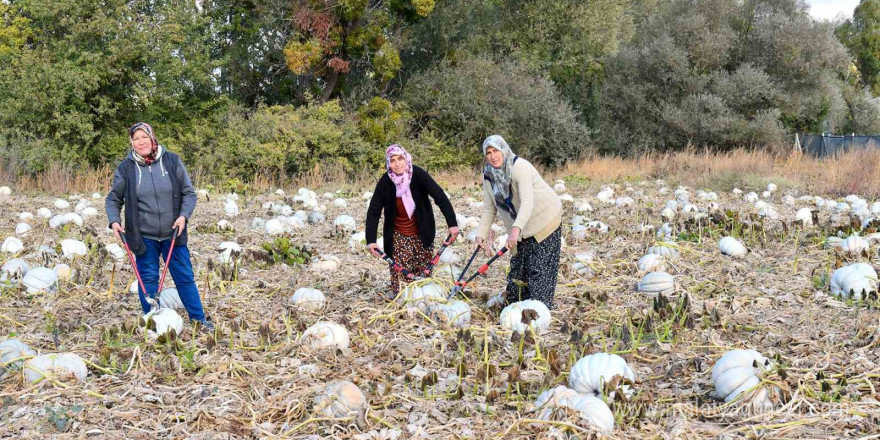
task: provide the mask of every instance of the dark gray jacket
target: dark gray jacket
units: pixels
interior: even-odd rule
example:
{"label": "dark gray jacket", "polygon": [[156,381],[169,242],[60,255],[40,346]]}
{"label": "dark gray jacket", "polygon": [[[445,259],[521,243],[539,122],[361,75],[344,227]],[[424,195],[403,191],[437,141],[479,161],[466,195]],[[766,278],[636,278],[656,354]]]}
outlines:
{"label": "dark gray jacket", "polygon": [[[138,256],[144,253],[143,237],[160,241],[172,238],[172,224],[181,215],[189,220],[195,208],[197,196],[186,169],[178,155],[169,152],[160,146],[157,160],[151,165],[139,164],[131,153],[119,164],[114,174],[113,183],[105,201],[105,208],[110,224],[118,222],[122,225],[121,212],[124,205],[125,211],[125,221],[124,226],[126,238],[133,252]],[[185,227],[183,232],[177,239],[177,245],[187,245],[187,233]]]}

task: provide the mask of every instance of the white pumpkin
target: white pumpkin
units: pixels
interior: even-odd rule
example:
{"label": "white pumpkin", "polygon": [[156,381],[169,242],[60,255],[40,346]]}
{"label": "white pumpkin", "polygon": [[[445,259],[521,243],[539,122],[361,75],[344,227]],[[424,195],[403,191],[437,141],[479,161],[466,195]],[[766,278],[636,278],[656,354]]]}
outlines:
{"label": "white pumpkin", "polygon": [[60,377],[58,378],[70,377],[74,377],[79,381],[85,381],[88,374],[88,370],[86,365],[82,358],[78,355],[73,353],[59,353],[55,354],[45,354],[31,359],[26,362],[23,371],[25,379],[32,384],[40,381],[45,378]]}
{"label": "white pumpkin", "polygon": [[579,275],[583,277],[589,277],[593,276],[593,269],[591,265],[594,257],[592,252],[579,252],[574,255],[574,263],[572,263],[571,268]]}
{"label": "white pumpkin", "polygon": [[662,256],[668,259],[675,259],[679,257],[679,253],[674,244],[667,242],[661,242],[654,246],[651,246],[647,251],[648,254],[654,254]]}
{"label": "white pumpkin", "polygon": [[[604,384],[610,381],[616,376],[635,382],[635,375],[624,359],[615,354],[601,352],[583,357],[573,365],[569,374],[569,386],[576,391],[597,397],[602,397]],[[628,397],[632,395],[634,390],[628,385],[619,385],[619,389]],[[608,397],[614,398],[613,391]]]}
{"label": "white pumpkin", "polygon": [[322,309],[325,305],[326,299],[325,295],[318,289],[304,287],[296,290],[291,298],[291,303],[298,308],[305,310],[310,310],[314,311]]}
{"label": "white pumpkin", "polygon": [[452,281],[457,280],[461,273],[461,268],[455,265],[442,265],[435,267],[432,273],[432,278]]}
{"label": "white pumpkin", "polygon": [[767,191],[771,192],[771,193],[776,191],[777,190],[777,186],[776,184],[771,182],[772,183],[768,183],[767,187]]}
{"label": "white pumpkin", "polygon": [[305,330],[301,337],[301,343],[306,346],[312,349],[317,349],[332,348],[345,349],[349,347],[350,343],[349,333],[346,328],[333,322],[325,321],[319,321]]}
{"label": "white pumpkin", "polygon": [[768,205],[763,207],[758,210],[758,216],[763,218],[767,218],[771,220],[777,220],[779,217],[779,213],[771,206]]}
{"label": "white pumpkin", "polygon": [[78,226],[83,226],[84,222],[83,218],[77,213],[70,212],[63,215],[65,219],[65,224],[71,224],[69,223],[75,224]]}
{"label": "white pumpkin", "polygon": [[134,295],[138,295],[139,293],[139,284],[136,278],[134,281],[132,281],[129,287],[129,292]]}
{"label": "white pumpkin", "polygon": [[779,391],[775,387],[759,386],[764,371],[773,367],[770,361],[754,350],[739,349],[726,352],[712,368],[712,378],[716,394],[726,402],[730,402],[738,398],[757,407],[768,408],[773,406],[772,395]]}
{"label": "white pumpkin", "polygon": [[576,241],[584,240],[587,237],[588,229],[586,226],[579,224],[575,224],[572,228],[572,238]]}
{"label": "white pumpkin", "polygon": [[733,194],[736,195],[740,195],[742,194],[742,190],[738,188],[734,188],[732,191]]}
{"label": "white pumpkin", "polygon": [[341,264],[341,260],[337,257],[333,255],[324,255],[317,261],[310,264],[309,269],[311,271],[320,273],[325,274],[334,272],[339,269]]}
{"label": "white pumpkin", "polygon": [[61,199],[56,199],[53,204],[56,209],[63,210],[67,209],[70,207],[70,203],[68,201]]}
{"label": "white pumpkin", "polygon": [[673,209],[667,206],[662,209],[660,214],[662,219],[666,222],[670,222],[673,221],[676,215],[676,211]]}
{"label": "white pumpkin", "polygon": [[346,200],[342,198],[335,198],[333,202],[334,206],[338,208],[346,208],[348,205]]}
{"label": "white pumpkin", "polygon": [[451,248],[447,248],[441,255],[439,262],[446,264],[455,264],[461,261],[461,257]]}
{"label": "white pumpkin", "polygon": [[657,271],[646,274],[638,284],[636,289],[640,292],[651,293],[668,293],[675,290],[675,284],[673,276],[663,271]]}
{"label": "white pumpkin", "polygon": [[800,221],[804,226],[813,226],[812,211],[808,208],[801,208],[796,212],[795,219],[796,221]]}
{"label": "white pumpkin", "polygon": [[657,230],[655,235],[658,239],[669,240],[674,239],[674,231],[672,227],[669,223],[663,223],[663,225]]}
{"label": "white pumpkin", "polygon": [[20,359],[24,357],[35,356],[36,354],[28,345],[16,339],[10,339],[0,342],[0,373],[6,368],[13,365],[20,365],[22,361]]}
{"label": "white pumpkin", "polygon": [[30,268],[29,264],[23,259],[18,258],[16,259],[12,259],[3,264],[0,268],[0,283],[15,282],[23,278]]}
{"label": "white pumpkin", "polygon": [[71,268],[66,264],[61,263],[56,265],[53,269],[58,279],[62,281],[68,281],[73,277],[73,272]]}
{"label": "white pumpkin", "polygon": [[10,196],[12,192],[10,187],[6,186],[0,186],[0,196]]}
{"label": "white pumpkin", "polygon": [[608,225],[600,221],[592,221],[587,223],[586,227],[590,232],[594,232],[602,234],[608,233],[609,229]]}
{"label": "white pumpkin", "polygon": [[61,245],[63,256],[66,258],[71,258],[75,256],[85,256],[88,252],[88,248],[85,243],[79,240],[71,239],[66,239],[61,241]]}
{"label": "white pumpkin", "polygon": [[863,238],[859,236],[854,234],[845,239],[839,248],[842,252],[850,254],[857,255],[862,253],[868,251],[869,245]]}
{"label": "white pumpkin", "polygon": [[748,203],[754,203],[758,201],[759,199],[758,195],[754,192],[748,192],[744,197],[744,201]]}
{"label": "white pumpkin", "polygon": [[460,328],[466,327],[470,324],[471,316],[470,306],[466,302],[458,300],[452,300],[445,303],[439,303],[431,306],[431,311],[433,316],[443,323],[450,326]]}
{"label": "white pumpkin", "polygon": [[833,236],[826,238],[824,245],[825,249],[835,249],[840,247],[843,243],[844,239],[839,237]]}
{"label": "white pumpkin", "polygon": [[32,228],[29,224],[25,223],[20,223],[16,225],[15,231],[15,235],[21,237],[25,236],[30,232]]}
{"label": "white pumpkin", "polygon": [[116,243],[110,243],[105,245],[105,250],[113,259],[117,261],[123,261],[126,257],[126,253],[124,249],[120,245]]}
{"label": "white pumpkin", "polygon": [[742,242],[731,236],[727,236],[720,239],[718,243],[718,246],[721,253],[735,258],[741,258],[747,255],[748,251]]}
{"label": "white pumpkin", "polygon": [[601,432],[606,433],[613,431],[614,425],[614,415],[606,403],[595,397],[579,393],[562,385],[560,385],[553,389],[545,391],[538,396],[535,403],[535,409],[539,411],[538,418],[542,420],[551,420],[555,411],[562,408],[567,408],[577,411],[581,417]]}
{"label": "white pumpkin", "polygon": [[607,204],[614,204],[614,190],[609,187],[605,187],[595,196],[601,202]]}
{"label": "white pumpkin", "polygon": [[19,239],[15,237],[7,237],[0,248],[0,252],[11,253],[16,253],[20,252],[23,248],[23,242]]}
{"label": "white pumpkin", "polygon": [[67,224],[68,222],[68,217],[64,214],[59,214],[52,217],[49,221],[49,226],[54,229]]}
{"label": "white pumpkin", "polygon": [[267,234],[272,235],[280,235],[284,233],[284,228],[282,222],[278,219],[271,219],[265,222],[265,229]]}
{"label": "white pumpkin", "polygon": [[89,206],[90,207],[85,207],[80,213],[81,216],[85,218],[86,217],[92,217],[98,215],[98,212],[96,208]]}
{"label": "white pumpkin", "polygon": [[[178,310],[184,310],[185,308],[179,295],[179,291],[174,287],[167,287],[162,289],[159,295],[159,303],[162,308],[168,308]],[[138,283],[135,279],[134,286],[134,294],[137,294]]]}
{"label": "white pumpkin", "polygon": [[256,217],[252,219],[251,224],[251,229],[256,231],[265,230],[266,221],[259,217]]}
{"label": "white pumpkin", "polygon": [[100,193],[96,192],[95,192],[91,194],[91,198],[94,199],[100,199],[103,197]]}
{"label": "white pumpkin", "polygon": [[783,197],[783,203],[786,205],[790,206],[794,206],[796,203],[795,198],[791,195],[787,195]]}
{"label": "white pumpkin", "polygon": [[569,203],[573,203],[574,201],[574,197],[569,194],[562,194],[558,196],[561,202]]}
{"label": "white pumpkin", "polygon": [[354,218],[348,215],[343,214],[336,217],[333,224],[335,229],[339,230],[348,231],[346,232],[354,231],[356,227],[356,223]]}
{"label": "white pumpkin", "polygon": [[367,399],[361,390],[355,385],[348,381],[340,381],[329,384],[314,397],[314,412],[325,417],[336,418],[357,418],[365,411],[368,405]]}
{"label": "white pumpkin", "polygon": [[279,188],[275,190],[275,195],[282,196],[282,198],[285,194],[285,191],[283,189]]}
{"label": "white pumpkin", "polygon": [[667,266],[665,257],[657,254],[646,254],[637,261],[637,268],[639,272],[645,273],[657,271],[665,271]]}
{"label": "white pumpkin", "polygon": [[48,219],[52,217],[52,213],[50,209],[43,207],[45,208],[39,208],[37,211],[37,216],[41,218]]}
{"label": "white pumpkin", "polygon": [[628,197],[622,197],[615,199],[615,204],[617,208],[625,208],[634,206],[635,202],[633,198],[626,196]]}
{"label": "white pumpkin", "polygon": [[877,292],[878,288],[878,277],[877,273],[871,265],[864,263],[857,263],[842,267],[834,271],[831,278],[831,294],[847,298],[860,299],[870,292]]}
{"label": "white pumpkin", "polygon": [[[161,336],[170,334],[173,331],[176,336],[182,334],[184,322],[181,316],[172,308],[165,307],[161,307],[151,311],[142,317],[144,326],[149,339],[154,340]],[[155,330],[150,330],[148,324],[151,320],[155,325]]]}
{"label": "white pumpkin", "polygon": [[583,201],[576,205],[576,209],[578,213],[582,213],[593,212],[594,210],[592,206],[589,202],[585,201]]}
{"label": "white pumpkin", "polygon": [[239,244],[235,242],[228,241],[226,242],[221,242],[218,247],[219,255],[219,261],[224,264],[232,264],[240,256],[242,252],[242,248]]}
{"label": "white pumpkin", "polygon": [[239,216],[240,210],[235,200],[231,199],[227,199],[224,205],[224,212],[227,217],[234,217]]}
{"label": "white pumpkin", "polygon": [[218,221],[217,226],[217,230],[221,232],[234,232],[234,229],[235,230],[233,226],[229,221],[225,219],[222,219]]}
{"label": "white pumpkin", "polygon": [[[525,334],[526,330],[530,328],[537,334],[542,334],[549,330],[551,318],[550,311],[543,302],[535,300],[525,300],[510,304],[501,311],[500,318],[500,325],[508,330],[522,334]],[[525,310],[532,310],[538,314],[527,326],[522,322],[522,315]]]}
{"label": "white pumpkin", "polygon": [[54,290],[57,285],[58,280],[58,276],[53,270],[43,267],[36,267],[27,272],[22,279],[21,283],[26,287],[28,293],[44,292]]}
{"label": "white pumpkin", "polygon": [[430,280],[423,282],[416,282],[408,284],[402,288],[401,299],[408,310],[416,308],[426,313],[433,304],[445,301],[449,291],[441,284]]}
{"label": "white pumpkin", "polygon": [[553,187],[553,188],[556,193],[562,193],[566,192],[566,186],[563,180],[557,180]]}
{"label": "white pumpkin", "polygon": [[23,221],[33,220],[34,216],[32,213],[28,212],[21,212],[18,218]]}
{"label": "white pumpkin", "polygon": [[762,194],[762,198],[768,198],[773,194],[769,191],[764,191]]}

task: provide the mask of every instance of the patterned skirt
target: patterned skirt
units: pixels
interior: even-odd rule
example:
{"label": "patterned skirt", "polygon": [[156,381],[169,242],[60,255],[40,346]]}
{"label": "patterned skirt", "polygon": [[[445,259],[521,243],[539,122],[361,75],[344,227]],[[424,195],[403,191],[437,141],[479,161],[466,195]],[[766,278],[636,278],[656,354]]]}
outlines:
{"label": "patterned skirt", "polygon": [[507,301],[511,303],[528,299],[539,300],[552,309],[556,285],[561,247],[561,226],[539,243],[532,237],[524,239],[517,244],[517,254],[511,259],[507,290]]}
{"label": "patterned skirt", "polygon": [[[390,256],[404,268],[418,275],[428,264],[432,256],[433,250],[423,246],[421,240],[418,235],[412,236],[407,236],[395,231],[393,237],[394,255]],[[401,282],[406,282],[405,277],[391,269],[391,293],[395,295],[400,292]]]}

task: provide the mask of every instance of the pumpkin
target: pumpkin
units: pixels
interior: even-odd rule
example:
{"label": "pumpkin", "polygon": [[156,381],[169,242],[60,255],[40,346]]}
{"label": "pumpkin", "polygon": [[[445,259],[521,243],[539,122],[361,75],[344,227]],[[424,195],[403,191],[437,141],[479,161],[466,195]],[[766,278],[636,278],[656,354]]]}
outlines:
{"label": "pumpkin", "polygon": [[738,188],[734,188],[732,191],[733,194],[736,195],[740,195],[742,194],[742,190]]}
{"label": "pumpkin", "polygon": [[351,418],[360,417],[364,412],[368,405],[367,400],[360,388],[348,381],[339,381],[328,385],[315,396],[314,401],[314,411],[319,414],[325,417],[336,418]]}
{"label": "pumpkin", "polygon": [[759,199],[758,195],[754,192],[750,192],[746,194],[744,198],[745,202],[750,203],[754,203],[758,201]]}
{"label": "pumpkin", "polygon": [[25,223],[20,223],[16,225],[15,231],[15,235],[20,237],[24,236],[28,234],[32,228],[29,224]]}
{"label": "pumpkin", "polygon": [[284,190],[280,188],[278,188],[277,190],[276,188],[275,195],[277,195],[282,197],[286,194]]}
{"label": "pumpkin", "polygon": [[30,293],[43,292],[53,290],[57,286],[58,278],[57,274],[53,270],[43,267],[36,267],[27,272],[22,279],[21,283],[27,288],[27,292]]}
{"label": "pumpkin", "polygon": [[52,213],[50,209],[43,207],[45,208],[39,208],[37,212],[37,216],[41,218],[48,219],[52,217]]}
{"label": "pumpkin", "polygon": [[576,209],[578,213],[582,213],[593,212],[593,208],[589,202],[584,201],[576,205]]}
{"label": "pumpkin", "polygon": [[609,187],[604,187],[595,197],[601,202],[607,204],[614,204],[614,190]]}
{"label": "pumpkin", "polygon": [[126,255],[125,251],[119,244],[115,243],[110,243],[105,245],[105,250],[114,260],[119,261],[125,259]]}
{"label": "pumpkin", "polygon": [[659,255],[665,257],[669,259],[673,259],[678,258],[679,254],[673,243],[667,242],[661,242],[654,246],[651,246],[647,251],[648,254],[654,254]]}
{"label": "pumpkin", "polygon": [[761,196],[765,199],[769,198],[772,194],[770,191],[764,191]]}
{"label": "pumpkin", "polygon": [[341,264],[341,260],[337,257],[333,255],[323,255],[321,259],[317,261],[310,264],[309,269],[310,271],[317,272],[324,274],[335,272]]}
{"label": "pumpkin", "polygon": [[647,273],[657,271],[666,271],[666,258],[657,254],[646,254],[638,260],[637,265],[638,272]]}
{"label": "pumpkin", "polygon": [[453,250],[447,247],[441,255],[439,262],[446,264],[455,264],[461,261],[461,257]]}
{"label": "pumpkin", "polygon": [[767,187],[767,191],[771,192],[775,192],[777,190],[777,186],[776,184],[771,182],[772,183],[768,183]]}
{"label": "pumpkin", "polygon": [[301,210],[297,210],[294,214],[295,219],[296,218],[304,225],[309,222],[308,221],[308,213],[305,211]]}
{"label": "pumpkin", "polygon": [[830,280],[832,294],[845,298],[861,299],[871,292],[877,292],[878,288],[877,273],[871,265],[864,263],[857,263],[842,267],[834,271]]}
{"label": "pumpkin", "polygon": [[553,188],[556,193],[562,193],[566,192],[566,186],[563,180],[557,180],[554,185]]}
{"label": "pumpkin", "polygon": [[61,241],[61,245],[62,253],[65,258],[71,258],[75,256],[85,256],[88,252],[88,248],[85,243],[79,240],[71,239],[66,239]]}
{"label": "pumpkin", "polygon": [[596,232],[602,234],[608,233],[609,229],[608,225],[600,221],[592,221],[586,224],[588,230],[592,232]]}
{"label": "pumpkin", "polygon": [[844,240],[842,244],[839,246],[839,250],[845,253],[857,255],[863,252],[867,252],[869,248],[869,244],[863,239],[859,236],[854,234]]}
{"label": "pumpkin", "polygon": [[10,196],[12,192],[10,187],[6,186],[0,186],[0,196]]}
{"label": "pumpkin", "polygon": [[[159,303],[162,308],[167,308],[179,310],[185,309],[184,305],[179,295],[179,291],[174,287],[167,287],[162,289],[159,295]],[[134,293],[137,294],[138,285],[136,280],[134,286]]]}
{"label": "pumpkin", "polygon": [[58,279],[64,281],[68,281],[72,278],[73,274],[72,268],[66,264],[57,264],[53,269]]}
{"label": "pumpkin", "polygon": [[218,221],[217,226],[217,230],[220,232],[234,232],[234,229],[235,230],[233,226],[229,221],[225,219],[222,219]]}
{"label": "pumpkin", "polygon": [[333,202],[334,206],[340,208],[346,208],[348,205],[346,200],[342,198],[335,198]]}
{"label": "pumpkin", "polygon": [[636,289],[640,292],[651,293],[668,293],[675,290],[675,284],[673,276],[668,273],[661,271],[647,273],[638,284]]}
{"label": "pumpkin", "polygon": [[437,279],[448,280],[452,281],[457,280],[461,273],[461,268],[455,265],[445,265],[445,264],[436,267],[432,273],[432,277]]}
{"label": "pumpkin", "polygon": [[559,195],[560,202],[573,203],[574,201],[574,197],[569,194],[563,194]]}
{"label": "pumpkin", "polygon": [[307,216],[307,222],[310,224],[317,224],[322,223],[326,221],[326,217],[322,212],[316,211],[310,211]]}
{"label": "pumpkin", "polygon": [[298,308],[305,310],[310,310],[314,311],[322,309],[325,305],[326,299],[325,295],[318,289],[304,287],[296,290],[291,298],[291,303]]}
{"label": "pumpkin", "polygon": [[4,241],[2,245],[0,245],[0,251],[7,253],[17,253],[23,249],[23,242],[19,239],[15,237],[7,237]]}
{"label": "pumpkin", "polygon": [[0,283],[4,283],[16,281],[22,279],[25,274],[27,273],[30,268],[29,264],[23,259],[17,258],[19,259],[12,259],[3,264],[0,268]]}
{"label": "pumpkin", "polygon": [[688,203],[683,206],[682,211],[684,213],[692,214],[695,213],[699,212],[699,209],[693,204]]}
{"label": "pumpkin", "polygon": [[572,269],[579,275],[585,277],[589,277],[593,276],[594,272],[590,265],[594,258],[594,254],[587,252],[582,252],[574,255],[575,261],[572,265]]}
{"label": "pumpkin", "polygon": [[224,264],[231,264],[238,259],[242,252],[242,248],[239,244],[235,242],[228,241],[226,242],[221,242],[218,247],[219,255],[219,261]]}
{"label": "pumpkin", "polygon": [[665,240],[669,240],[674,238],[674,232],[672,226],[668,223],[664,223],[656,232],[656,237]]}
{"label": "pumpkin", "polygon": [[240,210],[237,204],[234,199],[227,199],[224,204],[224,212],[227,217],[234,217],[239,216]]}
{"label": "pumpkin", "polygon": [[745,257],[749,250],[740,241],[733,237],[727,236],[720,239],[718,243],[718,246],[721,253],[735,258]]}
{"label": "pumpkin", "polygon": [[284,233],[284,228],[282,222],[278,219],[271,219],[265,222],[265,229],[267,234],[272,235],[280,235]]}
{"label": "pumpkin", "polygon": [[571,222],[573,226],[576,225],[583,225],[586,220],[585,216],[580,215],[576,215],[572,217]]}
{"label": "pumpkin", "polygon": [[301,343],[312,349],[336,348],[340,349],[344,349],[348,348],[350,344],[349,333],[346,328],[333,322],[325,321],[319,321],[305,330],[301,337]]}
{"label": "pumpkin", "polygon": [[660,214],[662,219],[666,222],[670,222],[674,220],[676,214],[675,210],[667,206],[662,209]]}
{"label": "pumpkin", "polygon": [[[569,374],[569,386],[578,392],[587,394],[596,397],[601,397],[604,392],[603,387],[616,376],[635,382],[635,374],[623,358],[615,354],[601,352],[583,357],[576,362],[572,367]],[[635,391],[628,385],[622,384],[617,387],[629,398]],[[614,395],[613,391],[607,396],[613,399]]]}
{"label": "pumpkin", "polygon": [[18,218],[23,221],[31,220],[35,217],[34,216],[32,213],[28,212],[21,212]]}
{"label": "pumpkin", "polygon": [[813,222],[812,217],[813,217],[812,212],[809,208],[801,208],[796,212],[795,219],[800,222],[804,226],[812,226]]}
{"label": "pumpkin", "polygon": [[181,316],[172,308],[165,307],[161,307],[151,311],[142,317],[141,324],[150,339],[155,340],[164,335],[168,335],[172,333],[176,336],[182,334],[184,322]]}
{"label": "pumpkin", "polygon": [[839,247],[842,246],[844,239],[834,236],[830,236],[832,237],[828,237],[825,241],[825,246],[824,244],[825,249],[834,249]]}
{"label": "pumpkin", "polygon": [[335,229],[348,232],[354,231],[356,227],[356,223],[353,217],[344,214],[336,217],[333,224]]}
{"label": "pumpkin", "polygon": [[49,221],[49,226],[54,229],[67,224],[68,220],[67,216],[64,214],[59,214],[52,217]]}
{"label": "pumpkin", "polygon": [[67,209],[70,207],[70,203],[68,201],[61,199],[56,199],[53,204],[56,209],[63,210]]}
{"label": "pumpkin", "polygon": [[757,407],[773,407],[772,396],[779,391],[776,387],[759,386],[763,372],[773,367],[770,361],[754,350],[739,349],[726,352],[712,368],[712,379],[717,396],[729,402],[739,398]]}
{"label": "pumpkin", "polygon": [[535,409],[539,411],[538,418],[542,420],[551,420],[556,411],[563,408],[567,408],[578,412],[579,416],[601,432],[607,433],[612,431],[614,427],[614,415],[605,402],[593,396],[581,394],[562,385],[542,393],[536,398]]}
{"label": "pumpkin", "polygon": [[[543,302],[535,300],[525,300],[510,304],[501,311],[500,318],[500,325],[506,329],[524,335],[527,329],[531,329],[536,334],[542,334],[549,330],[551,318],[550,311]],[[523,314],[530,310],[537,314],[528,324],[523,323]]]}
{"label": "pumpkin", "polygon": [[789,206],[793,206],[797,203],[796,202],[794,197],[790,195],[787,195],[783,197],[783,203]]}
{"label": "pumpkin", "polygon": [[58,353],[54,354],[44,354],[31,359],[26,362],[23,371],[25,379],[31,383],[36,383],[47,377],[73,377],[80,381],[85,381],[88,374],[88,370],[86,365],[82,358],[78,355],[73,353]]}
{"label": "pumpkin", "polygon": [[438,320],[443,323],[450,326],[460,328],[466,327],[470,324],[471,316],[470,306],[466,302],[458,300],[452,300],[445,303],[434,304],[430,307],[433,316]]}
{"label": "pumpkin", "polygon": [[768,205],[763,207],[758,210],[758,216],[761,217],[770,219],[775,220],[779,218],[778,212],[771,206]]}
{"label": "pumpkin", "polygon": [[7,368],[14,365],[20,365],[22,361],[21,358],[31,356],[35,356],[36,354],[28,345],[16,339],[10,339],[0,342],[0,373]]}
{"label": "pumpkin", "polygon": [[586,226],[579,224],[575,224],[572,228],[572,238],[577,241],[583,240],[587,237],[588,229]]}
{"label": "pumpkin", "polygon": [[373,194],[371,191],[367,191],[363,193],[361,197],[365,200],[368,200],[372,198]]}
{"label": "pumpkin", "polygon": [[134,295],[137,295],[139,292],[139,284],[137,280],[136,279],[130,283],[129,292]]}
{"label": "pumpkin", "polygon": [[401,295],[401,299],[408,310],[417,308],[423,312],[428,312],[429,307],[435,303],[444,301],[447,297],[448,291],[443,285],[430,279],[422,281],[418,281],[407,284],[402,290]]}

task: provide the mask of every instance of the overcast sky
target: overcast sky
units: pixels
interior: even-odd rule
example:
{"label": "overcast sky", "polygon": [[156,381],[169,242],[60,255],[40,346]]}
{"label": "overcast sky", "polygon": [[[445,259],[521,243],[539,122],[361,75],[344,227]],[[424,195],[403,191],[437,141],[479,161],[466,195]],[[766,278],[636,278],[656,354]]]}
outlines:
{"label": "overcast sky", "polygon": [[846,18],[852,17],[853,11],[859,3],[859,0],[806,0],[806,2],[809,6],[809,11],[812,16],[817,19],[835,19],[840,13]]}

